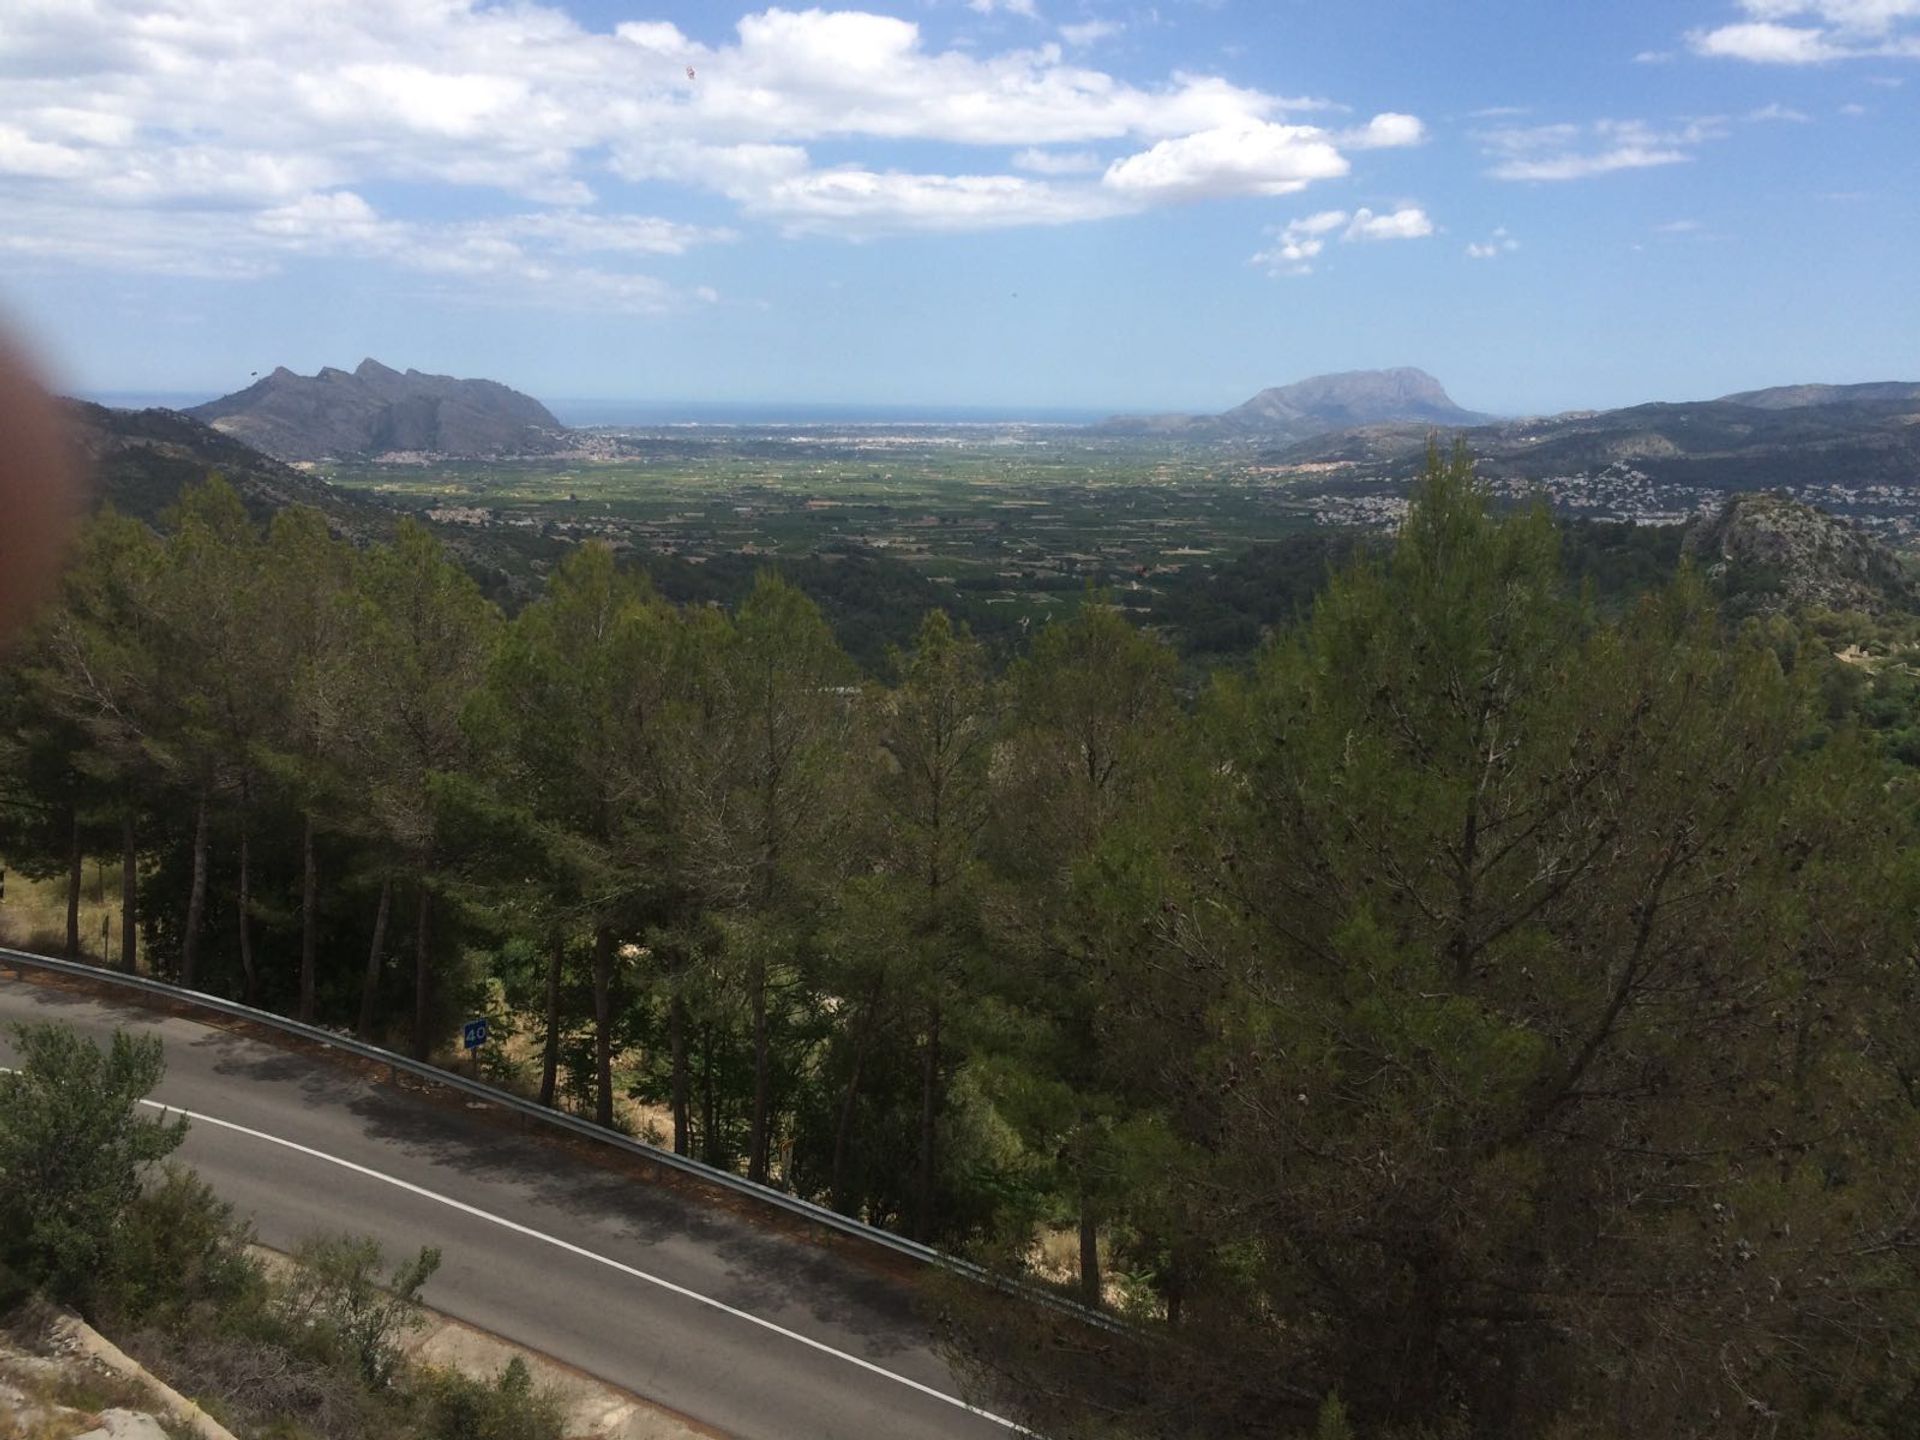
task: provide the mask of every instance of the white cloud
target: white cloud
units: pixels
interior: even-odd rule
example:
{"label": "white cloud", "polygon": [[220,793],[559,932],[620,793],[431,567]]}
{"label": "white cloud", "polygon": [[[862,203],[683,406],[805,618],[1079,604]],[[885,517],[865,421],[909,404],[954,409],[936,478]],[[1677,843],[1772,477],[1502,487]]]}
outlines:
{"label": "white cloud", "polygon": [[1558,124],[1496,130],[1482,133],[1479,138],[1494,163],[1487,173],[1493,178],[1514,181],[1557,182],[1577,180],[1621,171],[1683,163],[1691,159],[1694,147],[1727,134],[1723,120],[1693,120],[1677,127],[1661,129],[1640,121],[1601,121],[1589,126]]}
{"label": "white cloud", "polygon": [[1672,235],[1678,235],[1699,233],[1705,227],[1696,219],[1682,219],[1663,223],[1655,227],[1656,233]]}
{"label": "white cloud", "polygon": [[[669,22],[639,19],[594,32],[551,3],[443,0],[89,0],[84,6],[29,0],[0,23],[0,228],[57,227],[11,238],[8,251],[151,268],[153,248],[133,242],[139,216],[200,255],[208,273],[253,273],[275,253],[310,254],[407,223],[450,244],[463,264],[518,246],[526,274],[590,252],[618,260],[683,254],[725,233],[628,213],[601,198],[607,178],[705,189],[778,226],[866,237],[886,230],[1056,224],[1217,195],[1280,195],[1350,171],[1346,152],[1420,140],[1420,121],[1390,112],[1347,134],[1292,120],[1330,104],[1248,88],[1214,75],[1177,71],[1156,83],[1126,80],[1066,55],[1115,32],[1108,20],[1060,26],[1061,39],[992,52],[934,45],[912,20],[854,10],[768,8],[745,14],[722,40],[699,41]],[[434,231],[420,200],[452,186],[505,196],[526,215],[488,230]],[[1011,152],[1015,174],[986,174],[1000,163],[928,162],[897,147],[918,144]],[[408,195],[411,214],[357,215],[349,198],[363,194]],[[1036,0],[978,0],[975,9],[1040,18]],[[816,163],[814,147],[832,143],[842,164]]]}
{"label": "white cloud", "polygon": [[1115,21],[1095,19],[1083,22],[1062,24],[1059,29],[1062,39],[1072,47],[1085,47],[1120,34],[1125,28],[1123,24]]}
{"label": "white cloud", "polygon": [[1383,215],[1364,208],[1350,214],[1343,210],[1321,212],[1290,222],[1277,232],[1278,244],[1251,257],[1250,263],[1262,266],[1275,275],[1307,275],[1331,239],[1337,236],[1342,243],[1424,238],[1432,235],[1435,228],[1423,208],[1407,206]]}
{"label": "white cloud", "polygon": [[1778,121],[1794,123],[1810,123],[1811,117],[1805,113],[1777,102],[1774,102],[1749,112],[1744,118],[1750,122]]}
{"label": "white cloud", "polygon": [[1274,274],[1306,275],[1312,272],[1312,263],[1324,249],[1329,235],[1349,223],[1350,217],[1346,211],[1328,211],[1290,222],[1279,233],[1280,244],[1251,256],[1251,263],[1263,266]]}
{"label": "white cloud", "polygon": [[1357,211],[1344,237],[1347,241],[1375,241],[1424,238],[1434,234],[1434,226],[1424,210],[1417,207],[1403,207],[1388,214],[1376,214],[1365,207]]}
{"label": "white cloud", "polygon": [[1096,173],[1104,169],[1106,164],[1099,154],[1090,150],[1054,151],[1031,146],[1013,155],[1011,161],[1014,168],[1036,174],[1055,176]]}
{"label": "white cloud", "polygon": [[777,221],[790,233],[824,233],[858,237],[915,230],[964,231],[1070,223],[1123,213],[1124,206],[1091,188],[1064,189],[1044,182],[1003,175],[947,175],[873,171],[857,167],[839,167],[795,175],[744,201],[747,212]]}
{"label": "white cloud", "polygon": [[1470,242],[1465,249],[1466,256],[1478,260],[1491,260],[1516,251],[1521,247],[1519,243],[1504,226],[1495,228],[1490,238],[1484,241]]}
{"label": "white cloud", "polygon": [[1374,117],[1366,126],[1341,132],[1337,139],[1345,148],[1356,149],[1396,148],[1421,144],[1427,138],[1424,125],[1417,117],[1396,113],[1383,113]]}
{"label": "white cloud", "polygon": [[1920,58],[1920,0],[1738,0],[1747,19],[1689,33],[1686,40],[1697,55],[1763,64],[1810,65],[1864,57]]}
{"label": "white cloud", "polygon": [[1840,58],[1843,53],[1831,44],[1825,32],[1815,28],[1788,26],[1772,23],[1741,23],[1690,34],[1689,41],[1696,53],[1713,58],[1727,58],[1766,64],[1813,64]]}
{"label": "white cloud", "polygon": [[1851,118],[1857,118],[1866,116],[1869,112],[1867,107],[1858,103],[1849,102],[1839,107],[1839,114]]}
{"label": "white cloud", "polygon": [[1038,19],[1035,0],[967,0],[967,8],[981,14],[992,14],[999,10],[1029,19]]}
{"label": "white cloud", "polygon": [[1110,191],[1147,200],[1185,200],[1238,195],[1282,195],[1297,192],[1314,181],[1344,176],[1352,168],[1325,132],[1315,127],[1244,121],[1162,141],[1148,149],[1113,163],[1101,181]]}

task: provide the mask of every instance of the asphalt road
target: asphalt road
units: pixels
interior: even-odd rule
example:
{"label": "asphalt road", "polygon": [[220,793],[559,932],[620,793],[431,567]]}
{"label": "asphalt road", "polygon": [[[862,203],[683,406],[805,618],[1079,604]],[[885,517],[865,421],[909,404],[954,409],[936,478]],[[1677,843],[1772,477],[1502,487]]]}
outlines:
{"label": "asphalt road", "polygon": [[0,979],[0,1064],[13,1063],[8,1024],[59,1019],[103,1039],[116,1027],[157,1033],[165,1043],[168,1069],[154,1098],[196,1116],[180,1156],[253,1220],[263,1243],[284,1250],[318,1229],[373,1235],[393,1257],[438,1245],[444,1260],[422,1297],[436,1309],[662,1404],[737,1440],[998,1440],[1016,1433],[1006,1422],[959,1404],[959,1389],[900,1281],[678,1189],[644,1182],[583,1160],[564,1145],[533,1136],[482,1103],[411,1094],[322,1059],[312,1059],[198,1023],[40,985]]}

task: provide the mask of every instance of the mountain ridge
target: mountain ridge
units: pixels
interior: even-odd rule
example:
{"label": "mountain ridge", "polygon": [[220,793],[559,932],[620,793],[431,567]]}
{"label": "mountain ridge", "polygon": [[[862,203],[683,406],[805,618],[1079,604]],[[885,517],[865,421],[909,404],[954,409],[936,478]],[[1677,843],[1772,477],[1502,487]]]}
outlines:
{"label": "mountain ridge", "polygon": [[416,452],[463,458],[550,454],[565,448],[566,428],[539,401],[496,381],[396,370],[368,356],[351,372],[328,366],[308,377],[280,365],[247,388],[181,412],[284,462],[373,457],[394,452]]}
{"label": "mountain ridge", "polygon": [[1387,369],[1332,372],[1264,390],[1238,406],[1216,415],[1173,414],[1111,417],[1094,428],[1104,433],[1177,435],[1187,438],[1225,438],[1300,439],[1379,423],[1419,423],[1456,428],[1484,423],[1492,417],[1457,406],[1436,377],[1414,366]]}

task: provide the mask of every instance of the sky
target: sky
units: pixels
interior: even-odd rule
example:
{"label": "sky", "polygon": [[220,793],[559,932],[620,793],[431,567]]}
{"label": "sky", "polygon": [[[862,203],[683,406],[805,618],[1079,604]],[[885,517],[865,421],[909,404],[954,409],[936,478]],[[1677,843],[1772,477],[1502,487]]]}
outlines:
{"label": "sky", "polygon": [[383,363],[501,380],[549,400],[1222,410],[1265,387],[1328,371],[1417,364],[1468,407],[1511,415],[1705,397],[1769,384],[1920,378],[1920,0],[866,0],[857,8],[746,8],[721,0],[6,0],[0,7],[0,309],[67,390],[213,395],[241,388],[257,370]]}

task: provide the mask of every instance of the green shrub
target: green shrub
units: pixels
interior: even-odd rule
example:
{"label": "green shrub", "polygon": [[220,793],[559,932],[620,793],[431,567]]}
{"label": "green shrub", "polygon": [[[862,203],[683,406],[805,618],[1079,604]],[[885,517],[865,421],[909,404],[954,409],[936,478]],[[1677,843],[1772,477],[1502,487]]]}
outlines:
{"label": "green shrub", "polygon": [[440,1251],[428,1247],[383,1279],[381,1249],[372,1238],[325,1234],[305,1240],[294,1253],[295,1269],[275,1303],[278,1316],[345,1362],[356,1367],[365,1383],[376,1391],[388,1387],[401,1363],[400,1338],[422,1323],[418,1293],[440,1263]]}
{"label": "green shrub", "polygon": [[57,1301],[87,1304],[150,1166],[172,1152],[185,1136],[186,1121],[153,1119],[139,1114],[139,1101],[157,1085],[165,1066],[160,1040],[116,1031],[106,1052],[68,1025],[30,1024],[15,1027],[20,1068],[0,1075],[0,1260]]}
{"label": "green shrub", "polygon": [[253,1237],[251,1227],[190,1170],[168,1164],[160,1181],[145,1188],[125,1213],[100,1283],[101,1306],[118,1320],[167,1326],[182,1323],[192,1312],[203,1310],[222,1316],[257,1309],[265,1297],[266,1281],[260,1266],[246,1252]]}
{"label": "green shrub", "polygon": [[415,1383],[420,1408],[416,1433],[420,1440],[564,1440],[564,1413],[558,1398],[550,1391],[536,1387],[524,1361],[515,1356],[491,1384],[446,1369],[422,1369]]}

